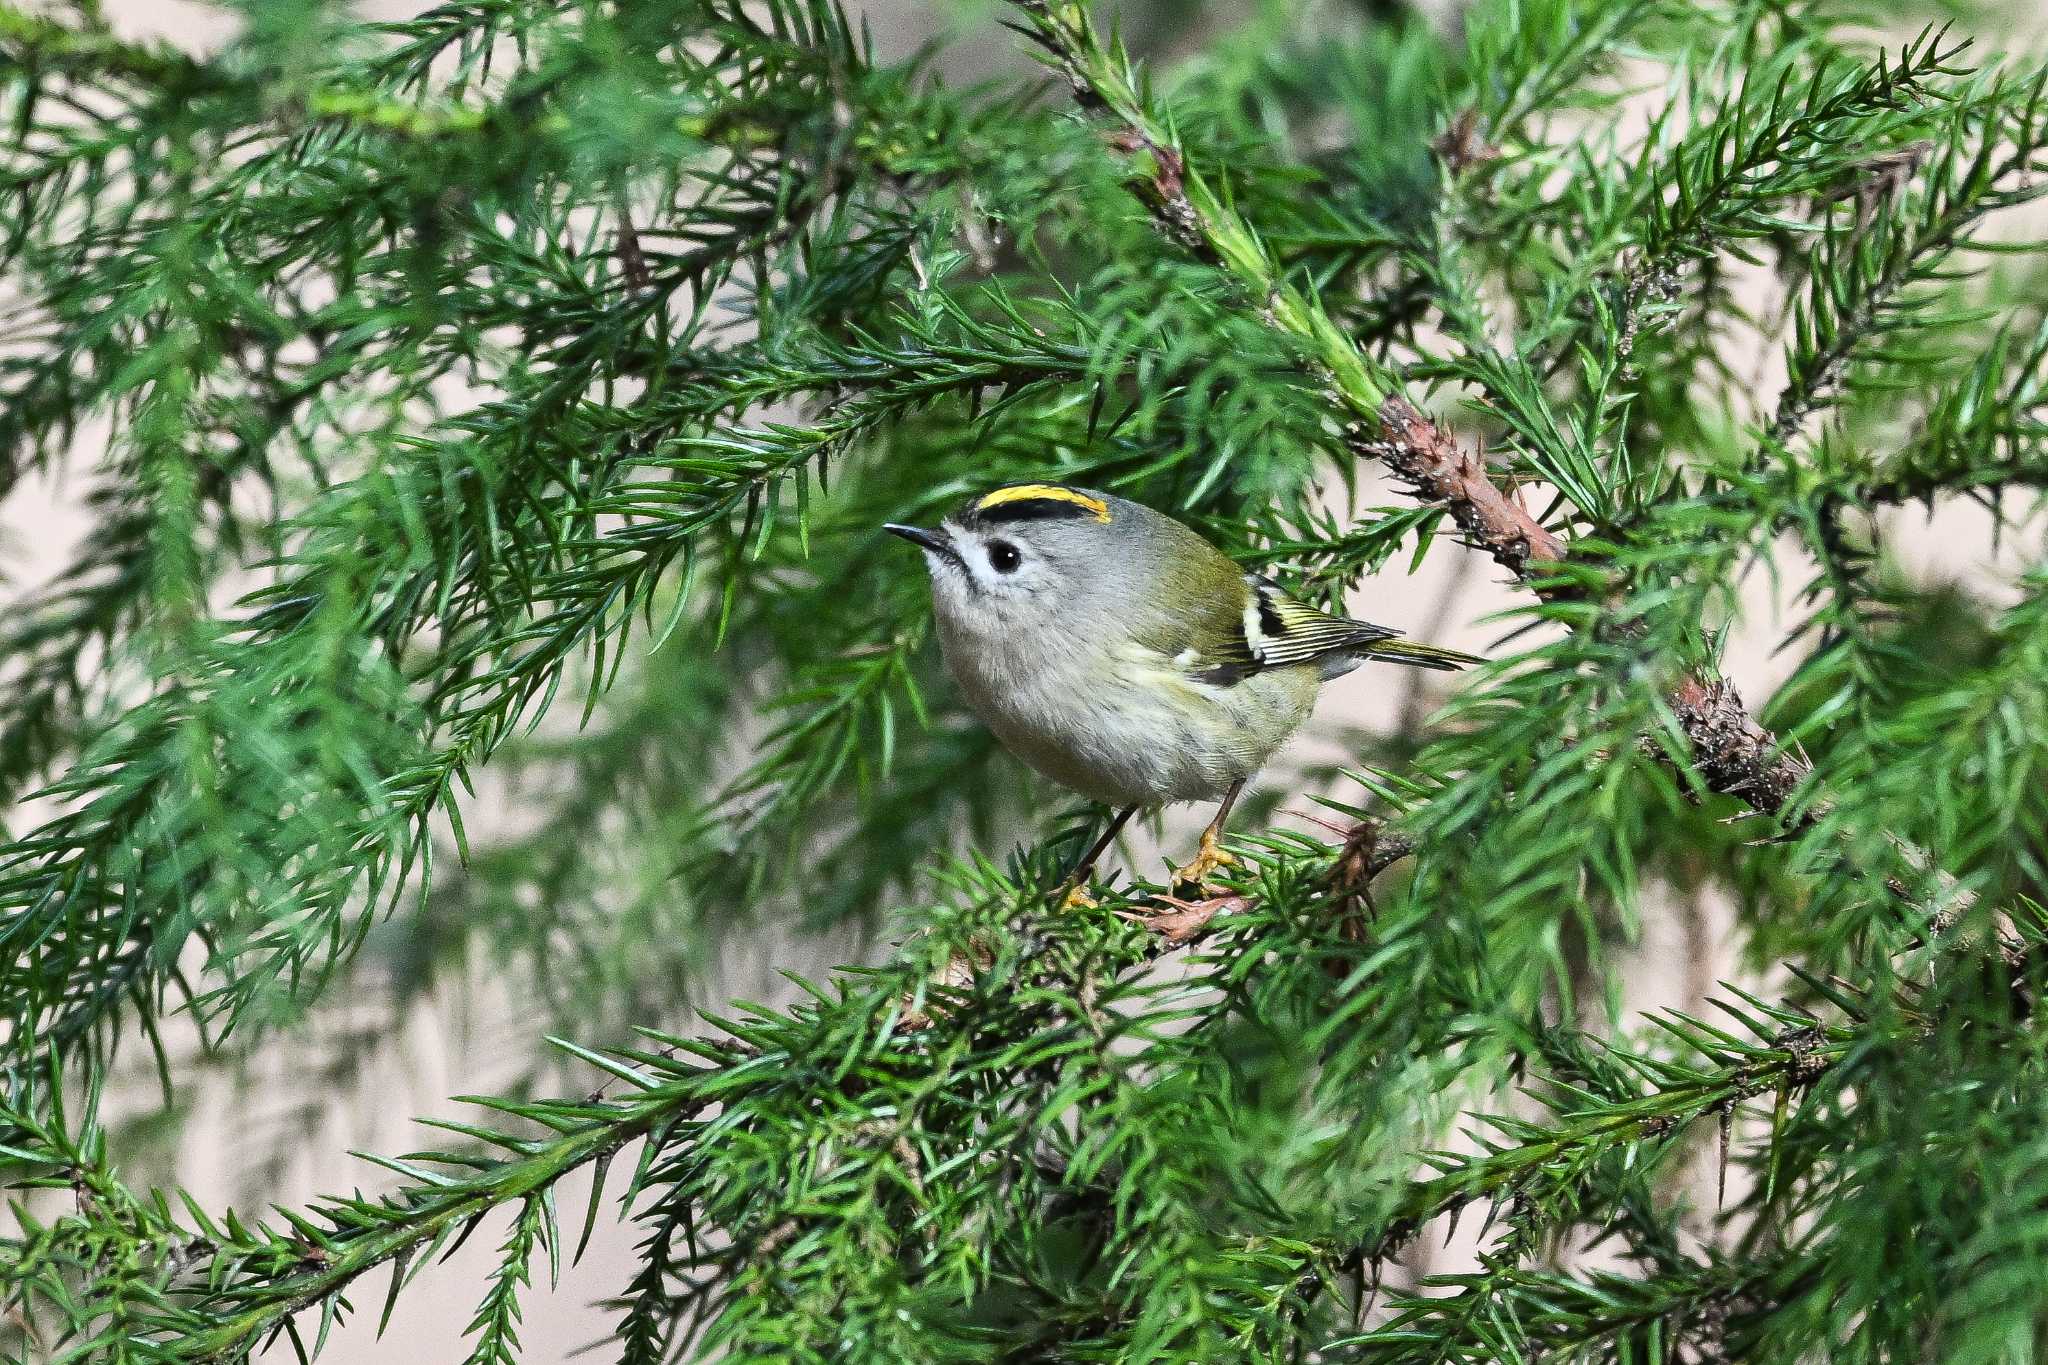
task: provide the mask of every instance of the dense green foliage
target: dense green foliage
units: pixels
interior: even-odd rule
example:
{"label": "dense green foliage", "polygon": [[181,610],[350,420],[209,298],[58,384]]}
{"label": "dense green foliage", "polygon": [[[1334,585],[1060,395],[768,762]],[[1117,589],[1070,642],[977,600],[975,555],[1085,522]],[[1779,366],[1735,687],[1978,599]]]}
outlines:
{"label": "dense green foliage", "polygon": [[[1789,0],[1478,0],[1447,26],[1385,5],[1185,6],[1218,28],[1147,70],[1078,2],[1000,7],[1050,76],[956,89],[925,59],[892,63],[828,0],[462,0],[386,25],[310,0],[239,0],[240,35],[207,58],[116,39],[89,0],[56,17],[0,5],[0,497],[64,470],[94,511],[74,563],[0,619],[0,803],[44,797],[0,848],[0,1163],[23,1194],[0,1244],[0,1347],[19,1360],[239,1361],[271,1340],[310,1355],[333,1320],[421,1290],[437,1254],[491,1215],[502,1269],[475,1292],[474,1361],[518,1361],[521,1301],[622,1199],[642,1238],[608,1357],[839,1360],[2035,1360],[2048,1330],[2048,1043],[2035,1027],[2048,792],[2048,561],[1991,592],[1911,580],[1890,550],[1905,507],[1975,500],[1982,534],[2039,547],[2048,317],[2025,202],[2048,187],[2048,68],[1995,56],[1922,15]],[[1020,476],[1106,486],[1175,511],[1325,597],[1428,558],[1489,554],[1530,591],[1446,710],[1359,754],[1324,837],[1248,826],[1235,896],[1172,921],[1126,876],[1093,910],[1054,911],[1045,892],[1095,815],[1020,785],[938,676],[921,573],[878,529]],[[536,991],[565,1057],[392,1171],[390,1190],[251,1219],[129,1184],[100,1100],[121,1059],[158,1048],[173,1097],[197,1065],[289,1046],[338,994],[425,992],[482,956]],[[1732,900],[1746,960],[1782,990],[1720,993],[1717,1020],[1622,1012],[1623,951],[1676,897]],[[680,1015],[706,947],[764,923],[873,928],[885,948],[782,1008]],[[1791,680],[1748,717],[1715,672],[1745,574],[1789,585]],[[1415,1285],[1402,1252],[1458,1214],[1486,1224],[1476,1270]],[[470,841],[461,816],[489,783],[534,816]],[[589,1211],[557,1208],[556,1182],[596,1171]]]}

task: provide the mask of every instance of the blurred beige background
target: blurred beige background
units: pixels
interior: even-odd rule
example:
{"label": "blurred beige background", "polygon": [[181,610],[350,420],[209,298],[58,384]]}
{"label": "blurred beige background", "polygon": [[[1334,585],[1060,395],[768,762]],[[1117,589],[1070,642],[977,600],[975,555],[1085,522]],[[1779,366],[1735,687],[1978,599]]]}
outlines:
{"label": "blurred beige background", "polygon": [[[448,1094],[492,1091],[528,1064],[539,1027],[530,1004],[481,970],[476,977],[412,1008],[402,1027],[376,1048],[347,1091],[312,1097],[301,1094],[290,1055],[260,1056],[248,1075],[205,1075],[186,1095],[190,1106],[171,1159],[183,1184],[212,1208],[252,1197],[297,1204],[316,1194],[384,1188],[387,1174],[346,1154],[352,1149],[396,1153],[432,1140],[410,1122],[417,1115],[460,1116]],[[493,1220],[447,1264],[424,1269],[381,1340],[373,1334],[388,1275],[377,1271],[354,1294],[357,1319],[337,1332],[322,1359],[340,1365],[461,1360],[462,1335],[503,1229]],[[1361,614],[1454,647],[1483,651],[1496,636],[1487,619],[1515,602],[1491,564],[1444,542],[1416,576],[1389,575],[1363,589],[1353,607]],[[525,1307],[526,1361],[546,1365],[603,1340],[609,1316],[593,1302],[622,1289],[633,1269],[631,1225],[607,1225],[552,1292],[540,1265]],[[1633,1005],[1684,1004],[1732,974],[1726,905],[1649,908],[1631,972]],[[1263,781],[1269,791],[1299,792],[1298,768],[1342,760],[1347,726],[1392,730],[1414,706],[1431,706],[1439,693],[1411,694],[1407,686],[1441,687],[1439,675],[1367,669],[1330,688],[1316,722]],[[1992,594],[2038,552],[2038,536],[2011,537],[1994,552],[1980,510],[1957,506],[1930,521],[1915,511],[1897,513],[1897,540],[1914,574],[1931,581],[1959,578]],[[0,607],[53,572],[87,528],[82,484],[59,479],[24,488],[0,505]],[[866,15],[885,54],[906,54],[941,29],[958,35],[947,62],[953,75],[970,78],[1021,66],[1012,37],[958,4],[873,0],[848,6]],[[805,939],[728,945],[700,998],[787,999],[783,969],[816,974],[858,951],[858,945]],[[1787,618],[1772,583],[1747,584],[1749,609],[1729,653],[1729,673],[1752,701],[1766,697],[1791,666],[1769,649]],[[228,37],[233,21],[219,9],[189,0],[109,0],[108,13],[119,30],[204,49]],[[1419,1247],[1409,1269],[1451,1269],[1470,1252],[1469,1239],[1455,1248]],[[492,820],[517,820],[517,812],[487,794],[468,822],[475,837],[487,838]],[[1152,7],[1158,43],[1168,51],[1197,37],[1175,29],[1170,2]],[[1203,816],[1189,811],[1170,820],[1165,843],[1182,846]],[[559,1193],[564,1212],[581,1207],[588,1187],[576,1180]],[[392,18],[422,6],[379,0],[365,11]],[[1361,506],[1398,502],[1396,489],[1368,486]],[[1158,848],[1141,834],[1132,856],[1156,866]],[[104,434],[87,432],[80,453],[91,457]],[[1755,391],[1771,395],[1778,378],[1766,372]],[[290,1360],[290,1346],[279,1345],[265,1359]],[[10,823],[25,828],[30,812],[16,811]],[[154,1097],[144,1092],[131,1101],[146,1110]],[[311,1098],[311,1124],[299,1109]]]}

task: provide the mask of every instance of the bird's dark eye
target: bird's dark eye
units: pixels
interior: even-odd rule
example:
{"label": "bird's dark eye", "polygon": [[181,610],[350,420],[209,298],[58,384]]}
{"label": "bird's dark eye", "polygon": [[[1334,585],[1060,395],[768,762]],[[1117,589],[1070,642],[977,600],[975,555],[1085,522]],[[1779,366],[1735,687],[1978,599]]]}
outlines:
{"label": "bird's dark eye", "polygon": [[997,573],[1007,574],[1013,572],[1019,567],[1022,557],[1016,546],[1006,541],[995,541],[990,546],[988,551],[990,564]]}

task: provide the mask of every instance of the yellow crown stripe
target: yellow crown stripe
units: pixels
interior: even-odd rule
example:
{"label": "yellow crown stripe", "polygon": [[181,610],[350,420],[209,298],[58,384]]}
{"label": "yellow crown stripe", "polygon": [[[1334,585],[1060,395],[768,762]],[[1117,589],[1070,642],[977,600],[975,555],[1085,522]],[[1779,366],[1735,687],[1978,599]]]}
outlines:
{"label": "yellow crown stripe", "polygon": [[1104,524],[1112,521],[1108,505],[1102,500],[1068,488],[1052,485],[1026,484],[1002,488],[988,494],[976,504],[976,512],[985,512],[995,507],[1015,502],[1045,500],[1064,502],[1083,508]]}

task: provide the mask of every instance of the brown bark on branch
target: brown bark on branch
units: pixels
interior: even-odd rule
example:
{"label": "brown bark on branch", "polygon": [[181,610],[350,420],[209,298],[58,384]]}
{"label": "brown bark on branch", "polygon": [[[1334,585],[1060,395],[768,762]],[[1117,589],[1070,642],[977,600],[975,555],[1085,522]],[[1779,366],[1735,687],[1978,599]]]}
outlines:
{"label": "brown bark on branch", "polygon": [[[1354,449],[1383,463],[1424,499],[1441,504],[1470,544],[1482,549],[1518,578],[1527,581],[1535,564],[1564,562],[1569,553],[1568,542],[1544,526],[1519,502],[1491,481],[1481,461],[1397,394],[1380,405],[1380,431],[1355,437]],[[1685,677],[1667,698],[1691,747],[1695,767],[1710,789],[1741,801],[1759,814],[1776,818],[1811,771],[1803,757],[1781,748],[1773,735],[1750,716],[1731,682]]]}
{"label": "brown bark on branch", "polygon": [[[1526,583],[1537,564],[1563,562],[1570,546],[1491,480],[1480,460],[1397,394],[1380,405],[1380,430],[1356,436],[1352,448],[1383,463],[1425,500],[1441,504],[1467,540]],[[1774,736],[1749,715],[1731,683],[1692,676],[1682,680],[1667,698],[1689,744],[1697,771],[1710,789],[1743,802],[1759,815],[1777,817],[1811,770],[1803,758],[1780,747]]]}

